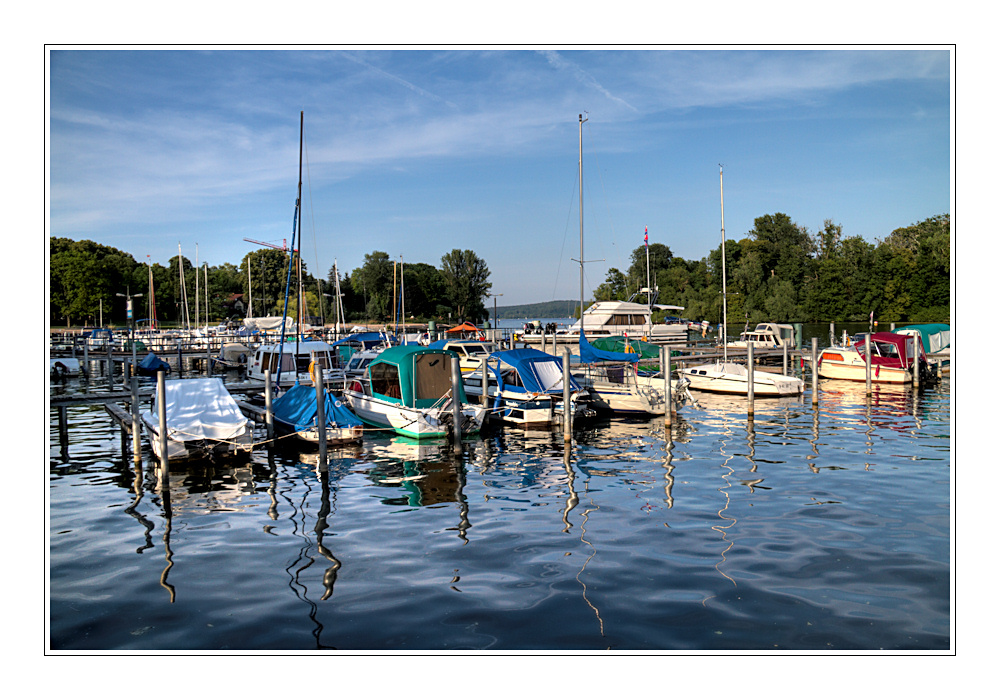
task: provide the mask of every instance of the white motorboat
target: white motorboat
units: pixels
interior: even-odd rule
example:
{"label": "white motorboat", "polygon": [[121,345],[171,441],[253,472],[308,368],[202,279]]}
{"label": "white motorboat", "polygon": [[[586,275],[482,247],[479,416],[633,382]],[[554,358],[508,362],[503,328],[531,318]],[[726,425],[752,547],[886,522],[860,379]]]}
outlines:
{"label": "white motorboat", "polygon": [[728,343],[729,348],[746,348],[751,345],[756,349],[780,349],[784,346],[791,348],[795,346],[794,327],[789,324],[769,323],[758,323],[753,331],[746,330],[742,332],[739,339]]}
{"label": "white motorboat", "polygon": [[219,378],[194,378],[164,381],[165,397],[160,397],[158,390],[154,392],[152,409],[142,413],[140,418],[146,430],[150,445],[157,458],[162,459],[159,431],[159,401],[165,401],[167,437],[167,460],[178,461],[249,456],[253,443],[252,426]]}
{"label": "white motorboat", "polygon": [[310,365],[323,367],[324,373],[324,382],[330,384],[341,384],[344,379],[344,371],[337,361],[337,357],[330,345],[324,341],[315,341],[287,340],[283,343],[272,343],[257,347],[249,358],[247,366],[247,375],[250,380],[264,381],[264,370],[269,369],[272,382],[284,386],[290,386],[297,383],[311,383]]}
{"label": "white motorboat", "polygon": [[480,368],[482,361],[498,349],[494,343],[486,341],[466,339],[445,339],[430,343],[428,347],[441,348],[455,352],[459,357],[461,371],[465,374]]}
{"label": "white motorboat", "polygon": [[[870,335],[871,361],[870,379],[874,383],[911,383],[914,352],[919,352],[918,365],[922,377],[928,380],[933,379],[933,374],[929,370],[923,348],[918,336],[879,332]],[[819,358],[818,375],[826,379],[838,379],[867,382],[865,344],[863,336],[850,344],[843,346],[835,346],[824,349]]]}
{"label": "white motorboat", "polygon": [[[709,392],[747,395],[749,387],[749,373],[746,366],[732,362],[718,362],[678,370],[681,375],[690,381],[690,389]],[[804,382],[801,378],[778,374],[756,369],[753,374],[753,389],[755,397],[790,396],[801,394],[804,388]]]}

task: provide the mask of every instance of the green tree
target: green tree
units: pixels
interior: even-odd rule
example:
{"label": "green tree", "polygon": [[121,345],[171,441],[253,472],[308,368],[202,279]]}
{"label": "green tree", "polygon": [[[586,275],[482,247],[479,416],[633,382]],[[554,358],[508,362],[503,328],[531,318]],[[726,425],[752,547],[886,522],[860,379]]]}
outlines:
{"label": "green tree", "polygon": [[364,301],[364,318],[380,321],[389,321],[392,307],[391,303],[393,294],[393,265],[387,253],[380,251],[365,255],[363,267],[354,270],[351,274],[351,283],[355,290],[361,289]]}
{"label": "green tree", "polygon": [[626,277],[621,271],[615,268],[610,268],[607,273],[605,281],[596,288],[594,295],[596,301],[601,301],[624,300],[628,297]]}
{"label": "green tree", "polygon": [[444,280],[447,297],[458,318],[478,322],[487,317],[484,300],[489,295],[492,285],[488,280],[490,273],[485,261],[478,257],[473,251],[454,249],[441,258],[441,273]]}

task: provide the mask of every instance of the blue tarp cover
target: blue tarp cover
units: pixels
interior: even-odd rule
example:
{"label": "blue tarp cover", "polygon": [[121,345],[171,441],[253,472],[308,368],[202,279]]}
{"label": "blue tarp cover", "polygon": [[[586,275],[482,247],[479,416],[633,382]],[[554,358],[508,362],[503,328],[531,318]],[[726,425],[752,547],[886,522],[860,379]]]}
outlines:
{"label": "blue tarp cover", "polygon": [[596,362],[626,362],[633,363],[639,361],[639,354],[635,353],[617,352],[599,349],[593,346],[587,339],[585,334],[581,332],[580,337],[580,359],[581,363],[588,364]]}
{"label": "blue tarp cover", "polygon": [[[275,417],[299,431],[316,426],[316,388],[309,386],[296,384],[274,401],[272,407]],[[339,428],[355,426],[361,426],[362,422],[338,399],[331,392],[327,391],[325,397],[326,425]]]}
{"label": "blue tarp cover", "polygon": [[170,368],[169,364],[159,358],[151,351],[138,365],[139,369],[145,372],[155,373],[161,370],[165,372],[169,372]]}
{"label": "blue tarp cover", "polygon": [[[379,345],[385,341],[386,334],[375,332],[364,332],[353,334],[329,344],[335,346],[347,344],[360,344],[366,348]],[[390,341],[394,340],[393,335],[387,335]]]}

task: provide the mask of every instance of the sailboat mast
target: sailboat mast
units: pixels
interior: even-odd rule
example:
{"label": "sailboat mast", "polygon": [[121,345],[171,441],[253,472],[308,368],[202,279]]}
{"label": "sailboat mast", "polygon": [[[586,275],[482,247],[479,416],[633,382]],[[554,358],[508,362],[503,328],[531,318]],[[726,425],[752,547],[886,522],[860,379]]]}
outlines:
{"label": "sailboat mast", "polygon": [[723,349],[723,360],[727,362],[727,308],[726,285],[726,264],[725,241],[724,210],[723,177],[723,167],[720,163],[720,209],[721,213],[722,263],[722,299],[723,321],[722,335]]}
{"label": "sailboat mast", "polygon": [[580,204],[579,208],[580,226],[580,333],[582,338],[584,331],[584,249],[584,220],[583,197],[583,172],[582,149],[582,125],[586,120],[580,113],[579,118],[579,188]]}
{"label": "sailboat mast", "polygon": [[293,219],[293,229],[291,247],[291,256],[286,277],[286,286],[281,325],[281,336],[279,342],[279,363],[276,381],[280,387],[280,378],[283,361],[283,348],[287,315],[288,297],[292,271],[296,256],[296,236],[299,226],[301,198],[302,172],[303,136],[304,128],[304,111],[300,111],[300,139],[299,162],[299,172],[296,203]]}
{"label": "sailboat mast", "polygon": [[196,242],[196,258],[194,270],[196,279],[196,300],[195,327],[197,328],[200,324],[200,269],[198,244]]}
{"label": "sailboat mast", "polygon": [[189,330],[190,329],[190,325],[186,287],[184,282],[183,265],[183,259],[180,241],[178,247],[179,254],[178,256],[179,278],[181,289],[181,301],[183,305],[183,316],[185,323],[185,328]]}

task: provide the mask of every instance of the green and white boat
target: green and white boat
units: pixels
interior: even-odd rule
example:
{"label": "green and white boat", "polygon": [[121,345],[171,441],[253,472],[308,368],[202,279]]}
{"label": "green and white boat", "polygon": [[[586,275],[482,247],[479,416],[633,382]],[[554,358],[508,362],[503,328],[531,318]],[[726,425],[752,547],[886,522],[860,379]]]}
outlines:
{"label": "green and white boat", "polygon": [[455,353],[444,349],[409,345],[387,348],[369,364],[362,378],[349,381],[343,393],[345,399],[355,414],[368,425],[393,431],[401,435],[416,438],[442,438],[453,434],[454,410],[452,402],[458,398],[462,419],[461,434],[479,432],[487,411],[486,407],[469,404],[461,380],[457,382],[458,396],[452,396],[452,359],[459,359]]}

